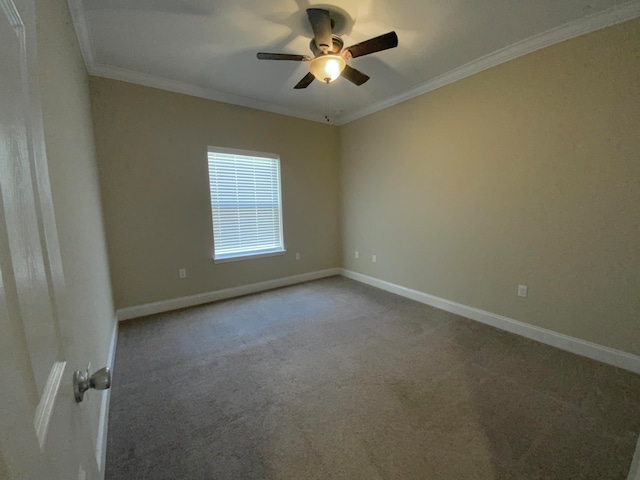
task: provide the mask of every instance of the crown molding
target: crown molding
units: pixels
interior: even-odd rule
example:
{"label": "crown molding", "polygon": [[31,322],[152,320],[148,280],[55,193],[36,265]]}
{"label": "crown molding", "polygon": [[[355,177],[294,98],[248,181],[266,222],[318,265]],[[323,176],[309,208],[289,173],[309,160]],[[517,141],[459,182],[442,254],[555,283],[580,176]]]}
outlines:
{"label": "crown molding", "polygon": [[408,100],[415,97],[432,91],[522,56],[567,40],[583,35],[636,18],[640,16],[640,1],[634,1],[585,17],[523,40],[493,52],[419,85],[401,94],[386,99],[344,116],[339,125],[343,125],[371,114]]}
{"label": "crown molding", "polygon": [[178,93],[236,105],[322,123],[327,123],[319,115],[301,111],[246,97],[226,93],[182,82],[117,67],[94,64],[92,70],[92,75],[136,84]]}
{"label": "crown molding", "polygon": [[[640,0],[634,0],[627,3],[590,15],[523,40],[493,52],[423,83],[409,90],[370,105],[333,121],[332,125],[340,126],[445,86],[480,72],[525,55],[561,42],[636,18],[640,16]],[[226,93],[182,82],[122,68],[97,64],[83,6],[81,0],[68,0],[69,8],[86,68],[89,74],[217,101],[294,117],[321,123],[326,123],[317,115],[255,99]]]}
{"label": "crown molding", "polygon": [[68,0],[68,4],[69,10],[76,33],[81,53],[87,70],[89,74],[94,74],[95,59],[92,41],[88,28],[82,0]]}
{"label": "crown molding", "polygon": [[298,110],[251,98],[226,93],[175,80],[160,77],[136,71],[98,63],[95,58],[94,48],[89,30],[82,0],[68,0],[68,6],[85,66],[89,75],[97,76],[141,85],[173,92],[246,107],[278,114],[294,117],[326,124],[325,120],[319,115]]}

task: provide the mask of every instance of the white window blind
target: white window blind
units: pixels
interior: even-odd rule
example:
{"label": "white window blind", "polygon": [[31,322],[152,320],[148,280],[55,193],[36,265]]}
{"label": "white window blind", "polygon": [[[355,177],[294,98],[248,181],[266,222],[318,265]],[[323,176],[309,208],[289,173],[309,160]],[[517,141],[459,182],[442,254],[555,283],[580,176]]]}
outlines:
{"label": "white window blind", "polygon": [[282,226],[279,158],[275,155],[210,147],[208,151],[208,164],[214,240],[214,260],[220,260],[281,252],[284,252]]}

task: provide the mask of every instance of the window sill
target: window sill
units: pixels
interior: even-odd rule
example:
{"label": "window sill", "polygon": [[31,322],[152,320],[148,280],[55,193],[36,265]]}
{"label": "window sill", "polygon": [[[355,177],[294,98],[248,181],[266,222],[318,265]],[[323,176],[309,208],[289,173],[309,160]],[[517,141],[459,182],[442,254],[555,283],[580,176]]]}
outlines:
{"label": "window sill", "polygon": [[227,256],[220,258],[214,258],[214,263],[224,263],[240,261],[261,258],[275,256],[284,255],[286,252],[286,250],[279,250],[275,251],[270,251],[262,253],[239,254],[232,256]]}

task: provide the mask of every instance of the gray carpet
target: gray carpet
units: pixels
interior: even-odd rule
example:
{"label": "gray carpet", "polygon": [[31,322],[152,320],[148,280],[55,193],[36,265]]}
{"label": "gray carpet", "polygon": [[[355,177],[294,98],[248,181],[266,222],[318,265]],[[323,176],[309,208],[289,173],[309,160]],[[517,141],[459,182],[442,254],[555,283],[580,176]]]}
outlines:
{"label": "gray carpet", "polygon": [[240,298],[125,322],[120,325],[111,404],[107,458],[107,479],[370,479],[626,479],[640,429],[640,376],[512,335],[341,277],[331,278]]}

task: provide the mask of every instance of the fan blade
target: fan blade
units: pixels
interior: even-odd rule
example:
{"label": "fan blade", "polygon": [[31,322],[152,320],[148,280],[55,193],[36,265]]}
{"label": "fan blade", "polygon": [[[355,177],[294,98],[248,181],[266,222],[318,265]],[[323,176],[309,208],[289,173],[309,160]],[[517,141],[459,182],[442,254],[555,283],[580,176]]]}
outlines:
{"label": "fan blade", "polygon": [[257,58],[263,60],[280,60],[303,61],[310,61],[311,57],[304,55],[289,54],[273,53],[269,53],[259,52],[257,54]]}
{"label": "fan blade", "polygon": [[347,64],[342,72],[341,76],[358,86],[363,84],[370,79],[370,77],[356,69],[353,68],[348,65]]}
{"label": "fan blade", "polygon": [[354,58],[396,47],[398,46],[398,38],[396,32],[393,31],[388,33],[362,42],[347,48],[344,50],[349,52],[352,58]]}
{"label": "fan blade", "polygon": [[313,74],[309,72],[309,73],[298,82],[294,87],[294,89],[302,89],[306,88],[313,82],[315,78]]}
{"label": "fan blade", "polygon": [[331,23],[330,14],[327,10],[315,8],[311,8],[306,10],[310,22],[314,33],[314,40],[317,47],[325,53],[327,53],[331,51],[333,47]]}

